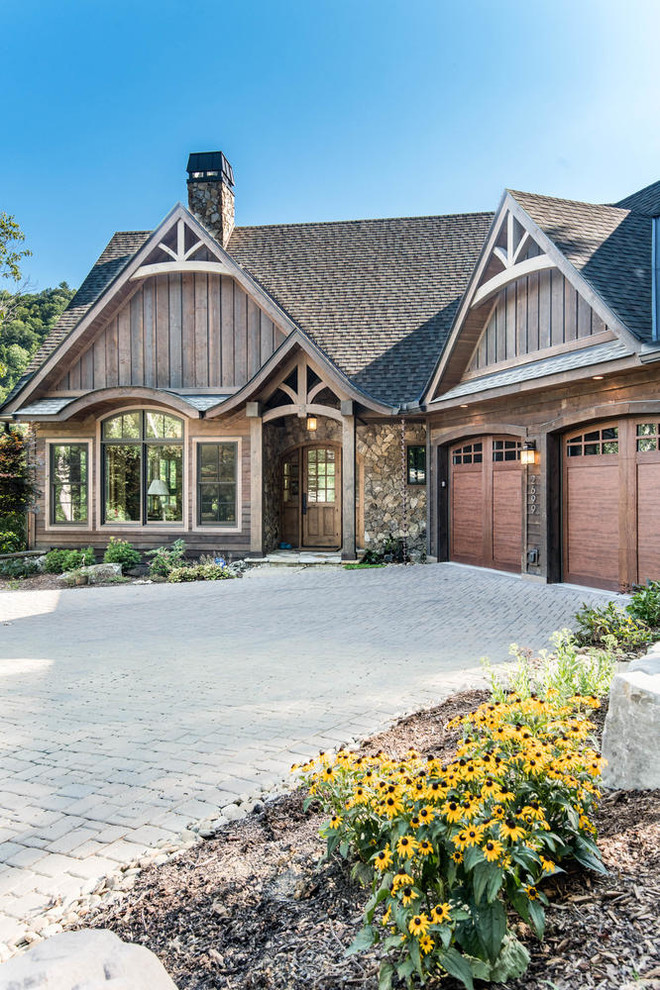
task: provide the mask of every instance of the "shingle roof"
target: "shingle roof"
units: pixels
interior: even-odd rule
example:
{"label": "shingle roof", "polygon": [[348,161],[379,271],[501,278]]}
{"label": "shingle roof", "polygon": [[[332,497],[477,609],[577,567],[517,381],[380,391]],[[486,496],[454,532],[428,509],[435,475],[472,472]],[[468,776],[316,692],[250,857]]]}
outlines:
{"label": "shingle roof", "polygon": [[353,382],[373,397],[394,403],[419,399],[445,343],[452,321],[493,219],[492,213],[236,228],[227,247],[230,254],[244,267]]}
{"label": "shingle roof", "polygon": [[648,216],[617,206],[597,205],[548,197],[511,190],[511,194],[534,221],[553,242],[633,334],[643,340],[651,339],[651,277],[652,273],[651,224]]}
{"label": "shingle roof", "polygon": [[660,181],[657,181],[638,191],[626,197],[613,205],[617,207],[627,209],[633,212],[644,214],[648,216],[660,216]]}

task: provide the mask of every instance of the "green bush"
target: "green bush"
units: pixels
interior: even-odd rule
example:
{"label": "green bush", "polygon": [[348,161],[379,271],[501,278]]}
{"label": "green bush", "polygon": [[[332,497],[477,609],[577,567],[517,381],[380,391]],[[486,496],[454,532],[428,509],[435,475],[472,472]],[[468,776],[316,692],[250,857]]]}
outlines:
{"label": "green bush", "polygon": [[137,550],[127,541],[119,538],[111,537],[108,546],[105,551],[103,560],[107,563],[117,563],[121,564],[123,570],[133,567],[140,563],[141,559],[141,553]]}
{"label": "green bush", "polygon": [[12,558],[0,562],[0,576],[11,579],[28,577],[33,575],[39,571],[36,563],[33,558]]}
{"label": "green bush", "polygon": [[94,548],[89,547],[81,550],[54,549],[48,552],[45,557],[44,566],[44,571],[47,573],[57,574],[75,570],[80,567],[94,564],[95,560]]}
{"label": "green bush", "polygon": [[167,577],[167,581],[171,583],[177,583],[208,580],[213,581],[231,579],[235,576],[226,566],[213,563],[198,563],[198,564],[179,566],[170,571]]}
{"label": "green bush", "polygon": [[184,557],[186,545],[184,539],[177,539],[170,547],[162,546],[147,552],[146,556],[152,558],[149,565],[149,572],[150,576],[167,577],[173,569],[180,567]]}
{"label": "green bush", "polygon": [[19,535],[19,534],[11,530],[0,531],[0,554],[6,554],[18,552],[24,549],[24,541]]}
{"label": "green bush", "polygon": [[580,645],[605,645],[609,648],[624,650],[638,649],[652,641],[653,636],[646,622],[630,614],[610,601],[607,605],[598,607],[588,606],[585,602],[576,615],[578,630],[575,637]]}
{"label": "green bush", "polygon": [[329,856],[336,851],[345,858],[357,858],[353,873],[371,885],[371,896],[365,907],[364,926],[348,951],[357,952],[381,942],[389,957],[381,965],[379,989],[389,990],[395,975],[409,985],[447,972],[471,990],[474,978],[500,982],[523,975],[530,958],[510,927],[509,914],[512,909],[542,938],[547,899],[539,885],[571,860],[603,873],[592,818],[598,799],[597,785],[602,761],[586,740],[594,727],[586,712],[600,704],[595,698],[574,697],[563,703],[550,692],[546,699],[508,694],[504,702],[485,703],[467,717],[455,719],[446,728],[462,727],[463,739],[451,764],[410,751],[402,761],[381,752],[371,757],[343,750],[333,759],[324,754],[300,768],[310,793],[307,804],[316,798],[332,816],[323,830]]}
{"label": "green bush", "polygon": [[630,603],[627,607],[627,611],[635,618],[644,622],[651,628],[660,628],[660,581],[650,581],[644,586],[636,586]]}

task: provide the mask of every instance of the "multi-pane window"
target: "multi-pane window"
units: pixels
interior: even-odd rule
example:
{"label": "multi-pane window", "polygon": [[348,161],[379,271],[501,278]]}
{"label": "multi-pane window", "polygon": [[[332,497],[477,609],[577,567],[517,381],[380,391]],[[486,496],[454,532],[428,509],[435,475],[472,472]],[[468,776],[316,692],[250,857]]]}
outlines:
{"label": "multi-pane window", "polygon": [[238,462],[238,443],[233,442],[199,443],[197,449],[197,525],[235,525],[238,517],[237,494]]}
{"label": "multi-pane window", "polygon": [[103,518],[106,523],[182,522],[183,486],[183,422],[178,418],[156,411],[137,411],[118,415],[104,421],[102,425],[103,475],[104,494],[103,505]]}
{"label": "multi-pane window", "polygon": [[567,444],[567,453],[568,457],[581,456],[596,456],[612,454],[618,454],[619,450],[618,433],[618,427],[607,427],[586,432],[568,439]]}
{"label": "multi-pane window", "polygon": [[636,429],[636,446],[637,452],[658,451],[659,424],[655,422],[637,424]]}
{"label": "multi-pane window", "polygon": [[331,448],[310,448],[307,452],[307,503],[334,503],[336,495],[335,487],[336,475],[335,449]]}
{"label": "multi-pane window", "polygon": [[76,444],[57,443],[50,445],[50,524],[85,524],[88,519],[88,445],[81,443]]}
{"label": "multi-pane window", "polygon": [[422,445],[409,445],[407,448],[407,483],[410,485],[422,485],[426,484],[426,448]]}
{"label": "multi-pane window", "polygon": [[521,442],[513,440],[493,440],[492,458],[494,462],[511,461],[520,460]]}
{"label": "multi-pane window", "polygon": [[482,463],[483,459],[483,443],[479,441],[463,445],[455,450],[452,455],[452,460],[454,464]]}

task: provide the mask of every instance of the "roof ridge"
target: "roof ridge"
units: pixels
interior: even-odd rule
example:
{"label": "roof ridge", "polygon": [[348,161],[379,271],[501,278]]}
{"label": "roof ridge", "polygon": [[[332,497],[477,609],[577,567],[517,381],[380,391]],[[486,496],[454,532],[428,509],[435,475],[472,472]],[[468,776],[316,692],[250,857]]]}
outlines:
{"label": "roof ridge", "polygon": [[385,223],[385,222],[448,219],[461,219],[465,218],[493,216],[495,211],[477,211],[468,213],[433,214],[394,217],[364,218],[345,220],[305,221],[301,222],[245,225],[237,225],[234,230],[249,230],[331,226]]}
{"label": "roof ridge", "polygon": [[561,197],[529,192],[522,190],[515,190],[507,187],[506,191],[514,197],[521,196],[526,196],[541,200],[547,200],[560,203],[577,206],[612,209],[622,212],[631,212],[628,208],[618,206],[617,204],[599,203],[572,199]]}

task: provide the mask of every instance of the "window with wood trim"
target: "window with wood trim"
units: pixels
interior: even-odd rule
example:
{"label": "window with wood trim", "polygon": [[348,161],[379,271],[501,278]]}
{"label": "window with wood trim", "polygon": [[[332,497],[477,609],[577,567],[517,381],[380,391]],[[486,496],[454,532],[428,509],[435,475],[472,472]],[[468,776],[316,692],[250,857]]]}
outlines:
{"label": "window with wood trim", "polygon": [[238,445],[236,441],[201,443],[197,444],[197,524],[201,526],[235,526],[238,518],[237,492],[238,472]]}
{"label": "window with wood trim", "polygon": [[50,445],[50,463],[49,467],[50,489],[50,525],[67,525],[86,524],[88,520],[88,443],[55,443]]}
{"label": "window with wood trim", "polygon": [[426,447],[423,445],[408,445],[407,450],[407,483],[410,485],[426,485]]}
{"label": "window with wood trim", "polygon": [[452,464],[483,463],[483,443],[479,441],[466,444],[461,447],[454,450],[452,454]]}
{"label": "window with wood trim", "polygon": [[618,427],[610,426],[582,433],[567,440],[567,457],[586,456],[596,456],[618,454],[619,450],[618,433]]}
{"label": "window with wood trim", "polygon": [[648,422],[646,423],[638,423],[636,427],[636,450],[641,453],[654,451],[658,451],[658,439],[660,435],[660,425],[656,422]]}
{"label": "window with wood trim", "polygon": [[103,519],[104,523],[181,523],[183,519],[183,421],[177,418],[157,411],[136,411],[115,415],[102,423]]}
{"label": "window with wood trim", "polygon": [[521,444],[519,440],[493,440],[492,457],[493,462],[513,461],[520,460]]}

